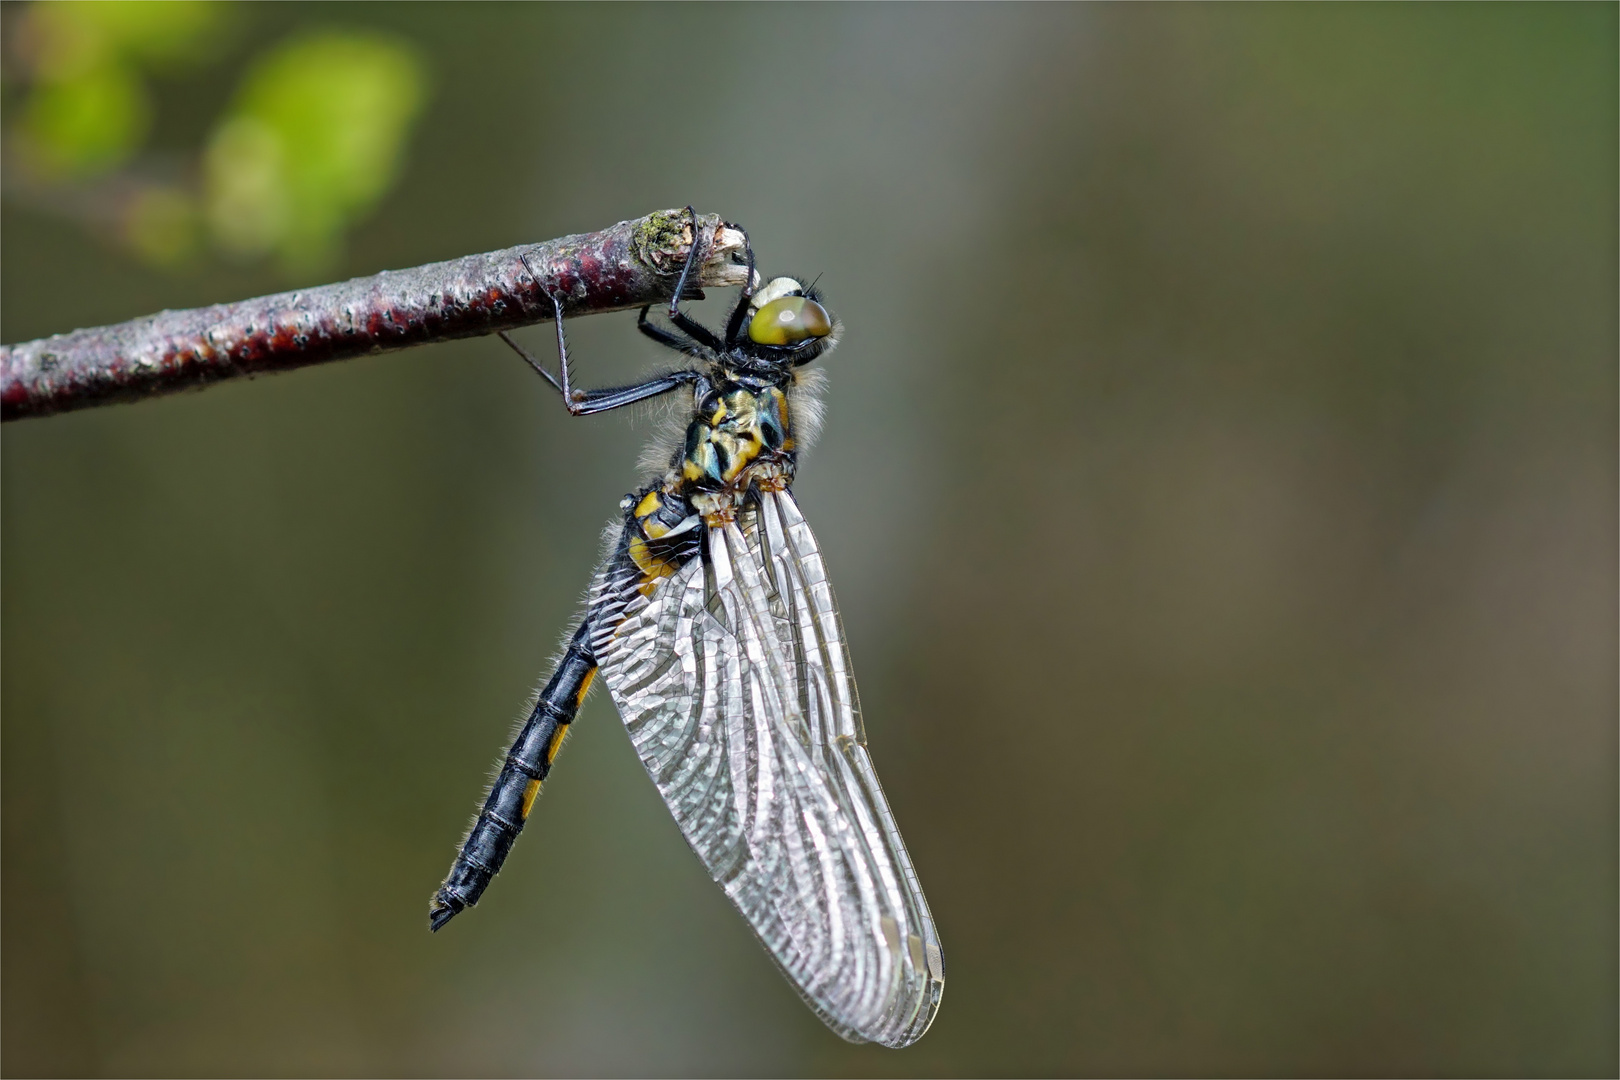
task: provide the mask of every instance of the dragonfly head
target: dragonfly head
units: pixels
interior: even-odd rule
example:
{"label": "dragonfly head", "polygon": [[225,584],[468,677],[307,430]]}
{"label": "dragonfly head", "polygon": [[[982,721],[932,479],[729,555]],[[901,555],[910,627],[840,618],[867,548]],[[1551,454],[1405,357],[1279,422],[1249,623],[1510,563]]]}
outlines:
{"label": "dragonfly head", "polygon": [[[837,323],[821,304],[814,290],[789,277],[777,277],[759,289],[749,301],[752,312],[748,328],[748,340],[773,359],[791,359],[794,364],[804,363],[823,352],[835,337]],[[794,355],[803,349],[809,354],[802,357]]]}

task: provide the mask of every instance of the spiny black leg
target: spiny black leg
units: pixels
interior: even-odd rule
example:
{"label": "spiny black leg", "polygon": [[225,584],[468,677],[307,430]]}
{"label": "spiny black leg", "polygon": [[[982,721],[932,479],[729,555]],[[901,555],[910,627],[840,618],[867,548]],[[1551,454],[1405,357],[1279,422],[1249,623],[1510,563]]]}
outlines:
{"label": "spiny black leg", "polygon": [[[611,410],[659,395],[700,379],[699,373],[691,371],[679,371],[657,377],[640,384],[624,387],[581,391],[569,390],[568,411],[575,416],[583,416]],[[562,393],[563,387],[538,361],[504,331],[497,334],[538,373]]]}
{"label": "spiny black leg", "polygon": [[637,329],[658,344],[698,359],[714,360],[713,352],[696,343],[678,336],[648,321],[647,317],[651,304],[642,308],[638,316]]}
{"label": "spiny black leg", "polygon": [[686,333],[698,343],[716,352],[720,352],[724,348],[720,340],[711,330],[680,312],[674,312],[670,317],[671,321],[678,328]]}
{"label": "spiny black leg", "polygon": [[[583,416],[611,410],[662,394],[698,379],[698,373],[682,371],[661,376],[633,386],[582,391],[569,389],[568,410],[571,415]],[[504,331],[500,331],[497,335],[512,348],[538,373],[562,393],[564,388],[538,361]]]}
{"label": "spiny black leg", "polygon": [[[573,390],[570,381],[567,343],[563,325],[563,303],[546,286],[521,252],[520,260],[553,305],[561,379],[553,377],[538,360],[504,331],[496,332],[527,364],[563,395],[565,406],[571,415],[580,416],[608,411],[662,394],[700,379],[701,375],[694,371],[676,371],[632,386],[586,391]],[[712,354],[697,343],[686,341],[645,321],[650,305],[641,309],[637,327],[661,344],[699,359],[712,359]]]}
{"label": "spiny black leg", "polygon": [[578,394],[570,388],[569,366],[567,346],[563,323],[563,306],[560,299],[551,297],[554,308],[554,320],[559,358],[560,376],[560,389],[566,407],[571,415],[582,415],[577,406]]}
{"label": "spiny black leg", "polygon": [[691,218],[692,242],[669,305],[668,316],[673,323],[698,343],[718,352],[722,347],[721,342],[712,331],[691,319],[679,310],[679,303],[682,298],[693,267],[701,262],[702,241],[696,214],[692,206],[688,206],[687,211]]}
{"label": "spiny black leg", "polygon": [[504,331],[498,331],[498,336],[517,352],[528,364],[563,395],[565,406],[572,415],[584,415],[577,407],[581,396],[571,389],[570,382],[566,340],[563,330],[563,310],[561,302],[548,294],[553,303],[558,345],[561,381],[551,375],[539,362]]}
{"label": "spiny black leg", "polygon": [[612,410],[663,394],[682,386],[696,383],[703,377],[697,371],[676,371],[655,378],[641,384],[619,388],[602,389],[579,392],[575,415],[586,415]]}
{"label": "spiny black leg", "polygon": [[560,372],[560,382],[544,370],[533,357],[520,347],[503,331],[499,335],[510,345],[533,367],[561,392],[565,406],[572,415],[585,415],[578,407],[578,397],[572,390],[570,384],[568,355],[563,316],[563,305],[561,299],[554,295],[528,262],[525,254],[519,253],[520,260],[536,284],[553,304]]}
{"label": "spiny black leg", "polygon": [[684,294],[688,279],[694,264],[700,262],[700,252],[702,245],[700,229],[694,208],[689,205],[686,209],[689,216],[692,235],[692,242],[670,302],[669,315],[672,319],[678,314],[678,305]]}
{"label": "spiny black leg", "polygon": [[739,226],[727,224],[731,227],[736,228],[744,234],[746,261],[748,272],[747,280],[728,321],[725,337],[725,345],[727,350],[736,345],[741,334],[745,316],[750,306],[750,302],[754,294],[756,274],[754,254],[746,230]]}
{"label": "spiny black leg", "polygon": [[541,376],[551,385],[561,393],[563,388],[556,378],[542,366],[540,362],[518,343],[505,331],[498,331],[498,336],[504,341]]}

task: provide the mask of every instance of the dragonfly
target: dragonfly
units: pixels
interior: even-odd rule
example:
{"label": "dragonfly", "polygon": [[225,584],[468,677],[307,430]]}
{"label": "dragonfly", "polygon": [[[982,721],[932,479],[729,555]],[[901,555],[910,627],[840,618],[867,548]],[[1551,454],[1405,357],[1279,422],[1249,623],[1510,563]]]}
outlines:
{"label": "dragonfly", "polygon": [[581,391],[572,386],[561,299],[554,296],[559,377],[504,333],[500,336],[561,394],[569,414],[588,416],[678,391],[689,395],[690,409],[679,441],[660,449],[650,476],[621,502],[613,541],[592,580],[584,613],[501,765],[450,872],[430,904],[430,926],[436,931],[479,900],[522,830],[571,724],[599,674],[608,688],[642,762],[689,845],[806,1004],[845,1040],[904,1048],[925,1034],[942,1000],[945,964],[933,918],[871,761],[841,619],[817,542],[791,491],[798,457],[819,423],[819,370],[805,367],[834,348],[842,331],[815,288],[785,276],[760,284],[751,246],[744,244],[748,276],[721,334],[690,318],[679,306],[702,245],[694,213],[691,247],[667,310],[668,327],[638,315],[638,331],[686,358],[686,364],[631,386]]}

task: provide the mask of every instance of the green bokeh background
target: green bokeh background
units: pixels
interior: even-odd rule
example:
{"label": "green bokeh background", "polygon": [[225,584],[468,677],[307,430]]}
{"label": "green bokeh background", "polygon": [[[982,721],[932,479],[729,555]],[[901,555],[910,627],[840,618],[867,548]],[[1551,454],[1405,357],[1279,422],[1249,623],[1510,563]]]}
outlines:
{"label": "green bokeh background", "polygon": [[[7,425],[3,432],[3,1067],[6,1075],[1298,1074],[1613,1075],[1617,1068],[1616,403],[1617,8],[1593,6],[273,6],[236,48],[317,25],[388,31],[417,44],[433,84],[396,189],[354,234],[333,279],[538,240],[689,202],[749,226],[767,271],[818,273],[848,336],[831,359],[828,428],[796,485],[844,604],[874,755],[940,924],[950,987],[930,1035],[901,1053],[840,1043],[803,1008],[679,839],[603,694],[593,697],[512,860],[477,910],[430,937],[425,913],[516,714],[573,613],[650,421],[645,415],[574,419],[496,339],[447,344],[145,403]],[[5,342],[301,284],[262,266],[153,270],[75,224],[8,200],[0,268]],[[229,63],[160,86],[154,140],[194,146],[235,85]],[[606,385],[660,360],[623,315],[572,324],[580,371]]]}

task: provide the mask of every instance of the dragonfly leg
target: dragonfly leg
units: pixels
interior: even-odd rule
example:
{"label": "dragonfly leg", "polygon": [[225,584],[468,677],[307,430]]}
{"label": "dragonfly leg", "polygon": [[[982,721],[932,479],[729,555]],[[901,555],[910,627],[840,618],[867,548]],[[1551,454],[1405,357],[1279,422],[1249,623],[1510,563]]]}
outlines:
{"label": "dragonfly leg", "polygon": [[503,330],[498,335],[554,387],[562,394],[565,406],[572,415],[584,415],[583,411],[577,407],[580,395],[572,390],[570,383],[568,351],[564,326],[563,304],[561,298],[552,293],[543,280],[534,270],[523,253],[519,253],[520,260],[538,287],[542,290],[553,305],[560,374],[560,380],[551,376],[533,356],[523,349]]}
{"label": "dragonfly leg", "polygon": [[557,390],[562,392],[562,386],[554,376],[531,354],[510,336],[505,330],[496,332],[498,336],[515,351],[535,371]]}
{"label": "dragonfly leg", "polygon": [[716,359],[715,353],[697,342],[669,331],[651,322],[646,318],[652,306],[647,304],[638,314],[637,330],[660,345],[701,360],[712,361]]}
{"label": "dragonfly leg", "polygon": [[754,293],[756,275],[755,258],[746,230],[738,226],[732,225],[743,233],[748,273],[747,281],[728,320],[725,337],[725,345],[728,350],[737,344],[741,335],[745,317]]}
{"label": "dragonfly leg", "polygon": [[683,296],[693,267],[701,261],[702,239],[694,207],[688,206],[687,211],[691,219],[692,242],[668,308],[668,317],[677,327],[701,345],[717,351],[722,348],[721,342],[711,330],[692,319],[679,310],[679,303]]}
{"label": "dragonfly leg", "polygon": [[668,373],[639,384],[618,388],[611,388],[576,392],[577,409],[572,410],[574,415],[587,415],[612,410],[671,391],[681,386],[696,383],[703,377],[700,372],[683,370]]}
{"label": "dragonfly leg", "polygon": [[[680,386],[697,381],[702,376],[696,371],[677,371],[656,377],[643,383],[624,387],[589,390],[570,390],[568,411],[571,415],[582,416],[608,411],[668,392]],[[503,330],[497,335],[517,352],[530,366],[561,391],[562,387],[539,362]]]}
{"label": "dragonfly leg", "polygon": [[[587,391],[574,389],[571,385],[567,345],[563,324],[564,314],[562,300],[540,285],[553,305],[559,358],[560,380],[549,372],[542,363],[505,331],[497,331],[498,336],[554,388],[562,394],[565,406],[571,415],[580,416],[607,411],[661,394],[699,378],[699,373],[687,371],[674,372],[631,386]],[[642,308],[637,327],[660,343],[700,359],[712,356],[696,343],[688,342],[647,322],[645,318],[648,308]],[[521,253],[520,259],[538,284],[541,280]]]}

